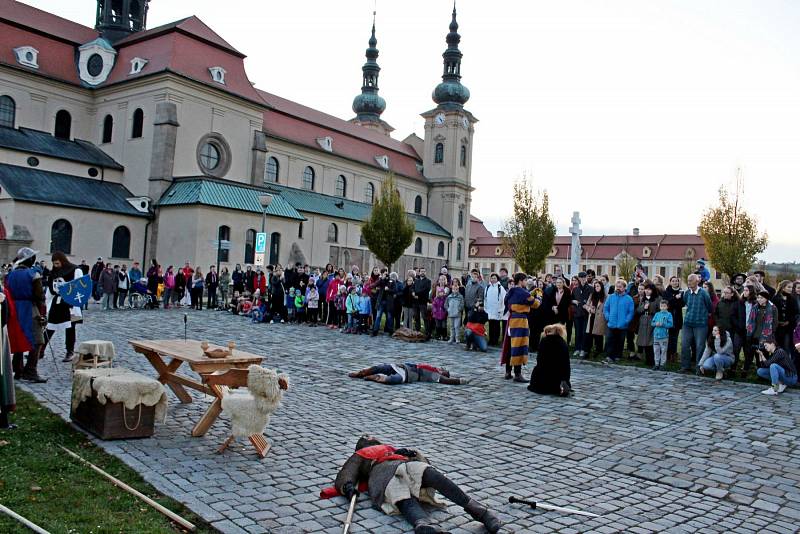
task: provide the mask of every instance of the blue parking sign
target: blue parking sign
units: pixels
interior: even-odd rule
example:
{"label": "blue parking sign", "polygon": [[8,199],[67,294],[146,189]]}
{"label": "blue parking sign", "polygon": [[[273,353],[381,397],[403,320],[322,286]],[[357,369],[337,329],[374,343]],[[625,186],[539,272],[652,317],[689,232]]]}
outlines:
{"label": "blue parking sign", "polygon": [[264,254],[266,250],[266,233],[260,232],[256,234],[255,249],[255,254]]}

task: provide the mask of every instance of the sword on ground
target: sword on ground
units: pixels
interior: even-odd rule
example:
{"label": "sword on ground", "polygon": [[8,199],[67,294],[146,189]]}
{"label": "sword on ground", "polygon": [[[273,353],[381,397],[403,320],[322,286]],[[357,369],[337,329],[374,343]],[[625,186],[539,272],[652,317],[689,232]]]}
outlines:
{"label": "sword on ground", "polygon": [[514,504],[524,504],[529,506],[534,509],[540,509],[584,516],[591,517],[600,517],[599,515],[590,512],[540,503],[530,500],[524,500],[510,495],[508,502]]}
{"label": "sword on ground", "polygon": [[349,509],[344,523],[343,530],[342,534],[348,534],[351,524],[357,498],[357,494],[354,494],[351,499]]}

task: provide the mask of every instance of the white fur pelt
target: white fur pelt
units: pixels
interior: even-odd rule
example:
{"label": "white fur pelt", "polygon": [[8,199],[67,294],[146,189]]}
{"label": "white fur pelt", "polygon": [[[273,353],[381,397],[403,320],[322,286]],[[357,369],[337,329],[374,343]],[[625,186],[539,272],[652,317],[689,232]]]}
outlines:
{"label": "white fur pelt", "polygon": [[247,392],[237,392],[223,397],[222,402],[223,413],[227,413],[231,417],[233,437],[242,438],[255,434],[263,433],[269,423],[270,415],[276,411],[280,404],[283,394],[282,386],[288,389],[288,378],[284,375],[279,375],[273,370],[255,365],[251,365],[248,370]]}
{"label": "white fur pelt", "polygon": [[92,396],[92,388],[96,392],[98,402],[105,405],[107,401],[118,403],[123,403],[126,409],[131,410],[142,404],[146,406],[155,406],[155,417],[158,422],[165,422],[167,410],[167,397],[165,388],[158,380],[123,368],[101,368],[80,370],[75,371],[73,378],[72,405],[73,411],[84,400]]}

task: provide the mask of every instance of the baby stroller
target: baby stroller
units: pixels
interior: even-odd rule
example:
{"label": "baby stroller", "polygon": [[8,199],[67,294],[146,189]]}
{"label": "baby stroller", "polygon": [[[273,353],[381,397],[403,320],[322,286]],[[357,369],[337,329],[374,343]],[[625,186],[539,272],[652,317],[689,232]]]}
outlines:
{"label": "baby stroller", "polygon": [[129,304],[132,309],[154,309],[158,308],[158,301],[156,296],[148,293],[146,278],[142,278],[132,285],[131,292],[129,299]]}

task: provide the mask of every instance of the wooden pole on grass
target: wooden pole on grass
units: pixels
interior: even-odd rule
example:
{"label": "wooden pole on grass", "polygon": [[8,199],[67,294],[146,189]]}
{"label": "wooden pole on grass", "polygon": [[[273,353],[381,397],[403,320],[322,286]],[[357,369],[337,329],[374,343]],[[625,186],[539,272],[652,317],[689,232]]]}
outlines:
{"label": "wooden pole on grass", "polygon": [[63,446],[59,447],[72,457],[78,460],[86,465],[96,472],[103,476],[120,488],[144,501],[152,507],[186,529],[192,532],[196,530],[196,526],[190,522],[161,505],[145,495],[116,478],[101,469]]}
{"label": "wooden pole on grass", "polygon": [[38,534],[50,534],[49,531],[45,530],[16,513],[10,509],[0,504],[0,511],[11,517],[19,522],[26,527]]}

